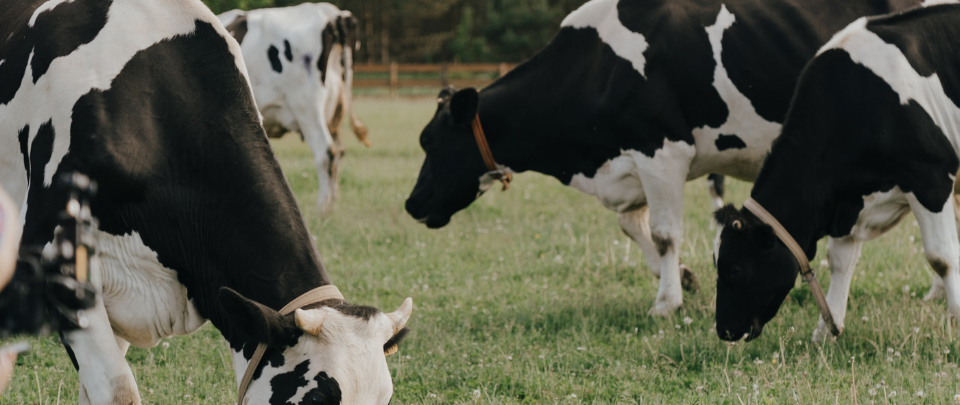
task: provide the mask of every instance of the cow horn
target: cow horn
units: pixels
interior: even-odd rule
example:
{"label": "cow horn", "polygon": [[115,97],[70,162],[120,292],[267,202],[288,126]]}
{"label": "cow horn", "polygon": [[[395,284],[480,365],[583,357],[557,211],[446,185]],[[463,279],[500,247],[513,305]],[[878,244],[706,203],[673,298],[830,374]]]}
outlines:
{"label": "cow horn", "polygon": [[394,323],[394,335],[402,329],[403,329],[406,323],[409,319],[412,313],[413,307],[413,303],[412,298],[407,297],[403,302],[399,308],[394,312],[386,314]]}
{"label": "cow horn", "polygon": [[325,315],[322,311],[316,310],[312,310],[308,311],[300,309],[295,310],[295,320],[298,327],[305,332],[315,336],[319,336],[321,331]]}
{"label": "cow horn", "polygon": [[732,223],[733,228],[736,230],[741,230],[742,228],[742,222],[739,220],[734,220]]}

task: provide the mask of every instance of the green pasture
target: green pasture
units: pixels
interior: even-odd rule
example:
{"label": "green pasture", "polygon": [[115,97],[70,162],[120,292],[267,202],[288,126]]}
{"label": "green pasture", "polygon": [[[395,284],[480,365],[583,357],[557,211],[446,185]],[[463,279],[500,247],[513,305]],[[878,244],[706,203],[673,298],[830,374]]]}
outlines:
{"label": "green pasture", "polygon": [[[836,342],[819,345],[809,342],[818,314],[806,286],[799,286],[756,342],[721,343],[714,332],[715,271],[711,261],[712,237],[708,196],[703,179],[687,183],[685,229],[682,259],[699,277],[702,290],[686,294],[683,308],[670,318],[647,317],[659,281],[649,272],[640,251],[621,232],[615,216],[593,199],[540,174],[518,174],[510,192],[490,191],[441,230],[429,230],[406,215],[402,206],[416,179],[423,156],[417,136],[436,108],[432,99],[357,99],[356,108],[369,126],[374,147],[370,150],[348,137],[340,197],[332,217],[320,218],[314,210],[316,180],[309,149],[292,135],[273,144],[332,277],[350,301],[392,311],[409,295],[416,303],[409,325],[413,330],[397,354],[388,359],[396,388],[392,404],[952,404],[960,390],[960,343],[942,302],[922,302],[931,274],[923,257],[919,230],[912,216],[880,239],[866,245],[854,281],[845,332]],[[127,355],[146,404],[231,404],[236,402],[236,385],[226,345],[215,328],[208,326],[190,336],[172,338],[151,349],[132,348]],[[31,339],[36,350],[20,358],[16,376],[2,404],[76,404],[78,378],[56,338]],[[728,181],[728,202],[742,203],[751,185]],[[816,267],[824,255],[822,242]]]}

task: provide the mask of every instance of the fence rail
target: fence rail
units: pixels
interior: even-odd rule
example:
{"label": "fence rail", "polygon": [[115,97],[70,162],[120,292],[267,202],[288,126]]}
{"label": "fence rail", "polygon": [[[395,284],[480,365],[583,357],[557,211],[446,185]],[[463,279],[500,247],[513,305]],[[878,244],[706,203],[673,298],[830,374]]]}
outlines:
{"label": "fence rail", "polygon": [[404,64],[393,63],[380,65],[368,64],[354,65],[354,88],[389,88],[392,95],[396,93],[400,87],[443,87],[449,85],[460,87],[480,87],[488,85],[514,68],[516,64],[501,63],[473,64]]}

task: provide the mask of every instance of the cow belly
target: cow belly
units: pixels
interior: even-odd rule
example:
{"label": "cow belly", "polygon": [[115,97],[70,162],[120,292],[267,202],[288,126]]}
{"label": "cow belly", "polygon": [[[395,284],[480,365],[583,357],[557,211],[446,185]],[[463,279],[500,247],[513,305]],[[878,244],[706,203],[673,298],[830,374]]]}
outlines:
{"label": "cow belly", "polygon": [[93,279],[94,283],[102,292],[103,299],[114,333],[137,347],[145,348],[156,346],[163,337],[193,333],[208,321],[198,313],[196,308],[188,297],[186,288],[178,281],[176,272],[163,266],[158,260],[158,254],[145,245],[138,233],[119,236],[99,232],[99,280]]}
{"label": "cow belly", "polygon": [[587,194],[596,196],[605,207],[615,212],[625,212],[646,204],[646,197],[635,161],[628,152],[609,161],[599,168],[592,179],[582,174],[575,175],[571,180],[571,186]]}
{"label": "cow belly", "polygon": [[851,232],[852,236],[859,240],[866,241],[874,239],[896,226],[910,210],[909,202],[905,193],[904,194],[898,186],[888,191],[874,193],[863,197],[864,205]]}

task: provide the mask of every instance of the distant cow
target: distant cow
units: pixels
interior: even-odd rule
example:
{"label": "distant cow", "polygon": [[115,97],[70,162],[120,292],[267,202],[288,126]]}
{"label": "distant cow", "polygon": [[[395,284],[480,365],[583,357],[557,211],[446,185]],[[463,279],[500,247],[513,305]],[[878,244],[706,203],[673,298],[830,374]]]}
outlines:
{"label": "distant cow", "polygon": [[[545,49],[479,93],[472,89],[441,93],[436,114],[419,138],[426,156],[417,184],[406,204],[407,212],[433,229],[446,225],[453,214],[469,205],[501,175],[530,170],[546,174],[599,199],[604,206],[618,214],[623,231],[638,243],[652,271],[660,277],[660,286],[651,315],[666,316],[682,305],[681,284],[695,285],[695,275],[678,263],[683,239],[684,182],[712,172],[753,181],[780,128],[801,68],[832,35],[860,16],[884,13],[920,4],[920,0],[767,0],[592,0],[565,18],[559,33]],[[485,133],[497,165],[491,173],[481,156],[471,127],[476,121]]]}
{"label": "distant cow", "polygon": [[[925,255],[936,275],[930,296],[940,295],[945,287],[949,314],[960,319],[960,242],[958,236],[957,174],[960,163],[960,49],[954,46],[960,35],[960,5],[940,5],[888,17],[857,20],[825,45],[804,71],[781,137],[775,143],[750,196],[782,224],[810,260],[816,255],[818,240],[829,234],[829,259],[832,273],[827,302],[839,329],[843,327],[850,285],[863,242],[881,236],[912,211],[919,224]],[[752,212],[727,206],[716,214],[722,226],[716,260],[719,275],[717,297],[717,333],[724,339],[755,338],[774,315],[794,285],[800,265],[769,225],[760,222]],[[813,339],[821,340],[828,332],[822,317]]]}
{"label": "distant cow", "polygon": [[343,116],[349,115],[355,133],[365,145],[370,146],[365,125],[360,122],[352,108],[353,52],[358,45],[358,21],[349,11],[342,11],[329,3],[305,3],[294,7],[262,9],[251,11],[232,10],[217,16],[229,32],[240,42],[258,106],[264,117],[264,124],[269,137],[279,137],[289,131],[298,131],[313,151],[319,185],[317,205],[325,213],[331,208],[337,194],[340,163],[344,148],[338,134]]}
{"label": "distant cow", "polygon": [[[63,173],[77,171],[96,179],[100,186],[93,213],[100,220],[99,257],[90,274],[99,296],[95,307],[87,313],[88,328],[64,335],[80,374],[80,404],[140,404],[135,378],[123,357],[130,345],[150,348],[168,336],[192,333],[210,320],[229,344],[238,380],[250,369],[252,379],[245,395],[250,404],[287,403],[387,404],[394,390],[384,354],[393,351],[412,309],[410,300],[391,314],[330,298],[285,315],[278,311],[305,293],[332,284],[263,130],[237,43],[200,0],[0,0],[0,184],[20,207],[23,245],[42,246],[53,240],[63,196],[50,184]],[[265,344],[263,362],[251,362],[255,350]]]}

